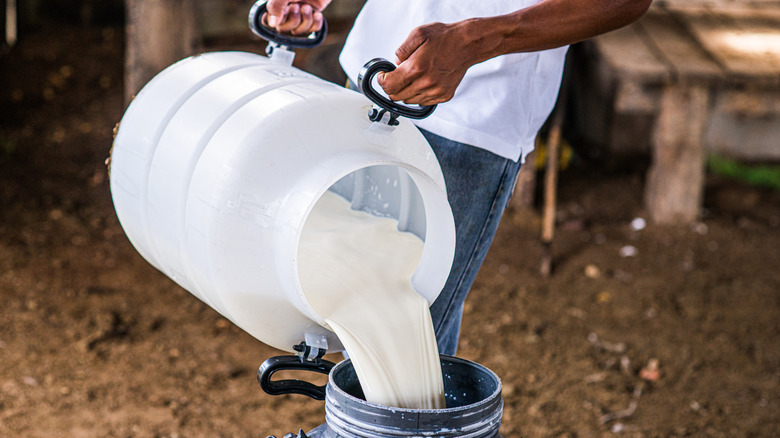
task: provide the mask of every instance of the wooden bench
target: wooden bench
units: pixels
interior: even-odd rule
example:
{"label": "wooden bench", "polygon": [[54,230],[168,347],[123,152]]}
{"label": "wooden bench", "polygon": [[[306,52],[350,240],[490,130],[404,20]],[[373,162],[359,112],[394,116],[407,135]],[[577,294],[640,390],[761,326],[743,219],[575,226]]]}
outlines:
{"label": "wooden bench", "polygon": [[[739,142],[740,121],[730,124],[721,120],[723,114],[737,114],[737,118],[759,117],[770,142],[752,158],[761,159],[780,157],[780,8],[777,2],[766,2],[758,6],[724,7],[655,2],[647,14],[634,24],[596,38],[587,43],[590,59],[596,59],[591,66],[589,85],[578,87],[577,93],[592,101],[589,108],[581,107],[580,112],[586,121],[584,129],[611,131],[623,130],[623,142],[649,142],[651,161],[645,184],[645,203],[651,219],[657,223],[684,223],[694,221],[700,213],[703,197],[706,156],[714,141],[707,139],[734,136],[732,143]],[[619,125],[637,114],[644,116],[647,138],[643,139],[641,123]],[[605,119],[597,114],[606,112],[611,115]]]}

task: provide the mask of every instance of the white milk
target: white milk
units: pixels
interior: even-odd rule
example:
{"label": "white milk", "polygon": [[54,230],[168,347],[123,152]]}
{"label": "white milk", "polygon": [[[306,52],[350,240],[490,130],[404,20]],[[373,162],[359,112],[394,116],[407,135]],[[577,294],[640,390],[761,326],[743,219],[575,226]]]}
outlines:
{"label": "white milk", "polygon": [[352,360],[367,401],[385,406],[422,409],[444,408],[444,392],[438,351],[428,302],[413,290],[410,279],[416,268],[422,253],[423,242],[413,234],[397,231],[397,220],[381,218],[350,209],[348,201],[328,191],[320,198],[307,219],[302,233],[298,254],[299,277],[305,296],[314,309],[338,336]]}

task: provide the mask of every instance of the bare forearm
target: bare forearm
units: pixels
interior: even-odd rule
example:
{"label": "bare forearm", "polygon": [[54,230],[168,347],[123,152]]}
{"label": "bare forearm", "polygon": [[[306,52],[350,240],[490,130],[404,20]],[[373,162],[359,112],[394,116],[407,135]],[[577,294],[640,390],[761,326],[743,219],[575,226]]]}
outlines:
{"label": "bare forearm", "polygon": [[396,63],[400,65],[395,71],[379,76],[379,83],[393,100],[430,105],[450,100],[467,70],[473,65],[504,54],[545,50],[577,42],[628,24],[643,14],[652,0],[545,0],[531,7],[501,16],[470,19],[454,23],[432,23],[415,28],[396,51]]}
{"label": "bare forearm", "polygon": [[462,23],[467,34],[478,37],[473,46],[475,51],[472,55],[479,62],[501,55],[511,53],[539,51],[575,43],[629,24],[641,16],[649,6],[652,0],[547,0],[528,8],[503,16],[471,19]]}

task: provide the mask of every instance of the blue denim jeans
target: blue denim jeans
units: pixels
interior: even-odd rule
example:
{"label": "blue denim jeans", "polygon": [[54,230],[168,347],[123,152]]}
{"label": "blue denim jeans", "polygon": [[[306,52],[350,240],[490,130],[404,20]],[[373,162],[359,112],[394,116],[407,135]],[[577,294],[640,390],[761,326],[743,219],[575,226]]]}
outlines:
{"label": "blue denim jeans", "polygon": [[431,307],[431,312],[440,353],[452,355],[456,353],[465,299],[484,260],[498,227],[499,222],[511,196],[521,164],[481,149],[447,139],[424,130],[420,130],[433,148],[443,172],[449,201],[453,213],[456,230],[456,249],[452,268],[444,288]]}

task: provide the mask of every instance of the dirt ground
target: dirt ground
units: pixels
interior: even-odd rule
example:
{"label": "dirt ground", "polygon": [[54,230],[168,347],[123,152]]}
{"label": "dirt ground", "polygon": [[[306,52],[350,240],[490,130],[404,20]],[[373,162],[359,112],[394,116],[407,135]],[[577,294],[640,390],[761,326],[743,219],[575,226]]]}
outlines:
{"label": "dirt ground", "polygon": [[[323,403],[301,397],[264,395],[254,378],[259,363],[277,352],[250,337],[151,267],[132,249],[113,212],[104,163],[112,140],[112,128],[122,115],[122,29],[65,27],[25,36],[17,47],[0,55],[0,437],[257,437],[311,429],[324,421]],[[780,317],[780,193],[709,177],[702,221],[691,226],[631,228],[632,219],[646,216],[641,205],[643,165],[620,167],[584,160],[562,174],[553,276],[540,278],[539,214],[511,207],[468,301],[459,355],[486,365],[502,377],[505,406],[502,432],[505,437],[779,437]]]}

